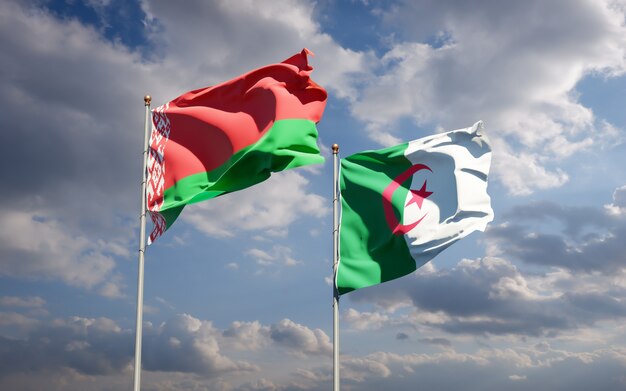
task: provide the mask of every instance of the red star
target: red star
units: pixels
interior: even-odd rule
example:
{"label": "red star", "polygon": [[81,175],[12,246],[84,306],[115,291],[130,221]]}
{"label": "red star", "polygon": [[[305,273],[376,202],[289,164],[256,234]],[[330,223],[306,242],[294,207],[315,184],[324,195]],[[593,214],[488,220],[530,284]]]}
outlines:
{"label": "red star", "polygon": [[413,203],[416,203],[420,209],[421,209],[424,199],[428,198],[433,193],[426,190],[426,179],[424,183],[421,188],[422,189],[417,190],[411,189],[410,191],[412,195],[411,199],[406,203],[406,207]]}

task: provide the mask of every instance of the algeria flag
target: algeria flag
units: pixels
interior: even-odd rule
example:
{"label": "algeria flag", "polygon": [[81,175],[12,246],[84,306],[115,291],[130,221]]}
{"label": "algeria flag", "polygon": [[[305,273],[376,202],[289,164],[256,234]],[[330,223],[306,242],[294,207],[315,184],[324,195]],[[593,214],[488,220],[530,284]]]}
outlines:
{"label": "algeria flag", "polygon": [[267,179],[274,172],[324,161],[316,144],[317,134],[316,123],[321,119],[327,99],[327,92],[309,78],[312,68],[308,64],[309,50],[305,49],[285,61],[254,70],[222,84],[188,92],[168,103],[153,110],[153,123],[148,160],[147,203],[154,227],[149,239],[149,244],[170,227],[185,205],[206,200],[251,186]]}
{"label": "algeria flag", "polygon": [[336,287],[339,294],[391,280],[413,272],[453,243],[476,230],[484,231],[488,222],[494,219],[487,188],[487,180],[491,159],[491,150],[486,137],[482,133],[483,123],[479,122],[471,127],[431,136],[381,150],[360,152],[342,160],[340,169],[341,213],[339,236],[339,261],[335,278]]}

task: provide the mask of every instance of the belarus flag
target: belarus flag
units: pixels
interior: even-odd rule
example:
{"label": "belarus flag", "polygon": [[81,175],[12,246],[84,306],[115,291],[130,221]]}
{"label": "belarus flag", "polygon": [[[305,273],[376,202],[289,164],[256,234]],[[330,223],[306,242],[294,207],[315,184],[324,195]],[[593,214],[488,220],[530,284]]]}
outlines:
{"label": "belarus flag", "polygon": [[282,62],[257,69],[222,84],[188,92],[168,103],[153,110],[153,125],[148,162],[147,206],[155,226],[149,241],[153,241],[171,226],[185,205],[202,201],[251,186],[267,179],[274,172],[324,161],[316,144],[317,134],[316,124],[321,118],[326,104],[327,92],[309,78],[312,68],[308,63],[309,50],[305,50]]}

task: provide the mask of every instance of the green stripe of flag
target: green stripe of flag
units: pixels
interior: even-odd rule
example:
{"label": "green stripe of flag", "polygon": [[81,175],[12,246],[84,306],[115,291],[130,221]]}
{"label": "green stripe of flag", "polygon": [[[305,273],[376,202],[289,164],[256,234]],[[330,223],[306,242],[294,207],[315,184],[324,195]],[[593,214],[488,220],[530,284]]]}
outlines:
{"label": "green stripe of flag", "polygon": [[[341,295],[353,290],[400,277],[416,270],[416,264],[409,251],[404,237],[393,235],[386,221],[382,203],[382,194],[391,181],[412,165],[404,155],[407,143],[376,151],[364,152],[342,159],[340,183],[341,193],[341,230],[340,241],[341,255],[340,264],[341,272],[337,277],[337,286]],[[400,222],[410,184],[409,180],[393,194],[392,203],[396,217]],[[387,266],[380,264],[386,262]]]}

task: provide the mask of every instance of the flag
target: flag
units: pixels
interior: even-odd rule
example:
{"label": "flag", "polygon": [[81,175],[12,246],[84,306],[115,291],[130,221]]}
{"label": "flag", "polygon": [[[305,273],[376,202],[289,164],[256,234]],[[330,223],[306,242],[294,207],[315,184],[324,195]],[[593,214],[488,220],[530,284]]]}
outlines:
{"label": "flag", "polygon": [[339,261],[335,278],[337,292],[341,294],[394,279],[411,273],[456,241],[476,230],[484,231],[488,222],[494,219],[487,188],[487,179],[491,158],[491,150],[486,137],[481,133],[483,126],[481,121],[471,127],[431,136],[381,150],[361,152],[342,159],[340,169],[341,214],[339,236]]}
{"label": "flag", "polygon": [[321,119],[327,99],[327,92],[309,78],[312,68],[308,63],[309,50],[305,50],[280,63],[265,66],[218,85],[188,92],[152,111],[153,126],[150,141],[146,198],[148,209],[155,226],[148,241],[153,241],[170,227],[186,205],[206,200],[251,186],[265,180],[274,172],[324,161],[316,144],[317,134],[316,123]]}

